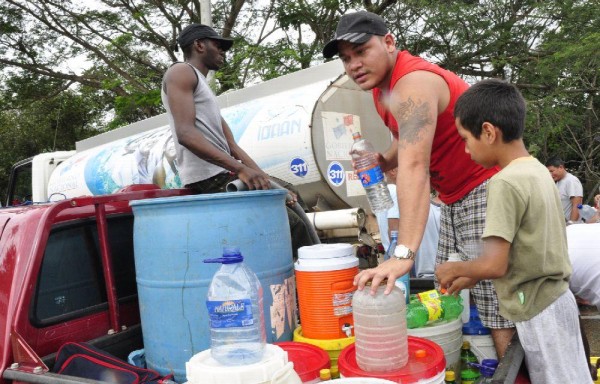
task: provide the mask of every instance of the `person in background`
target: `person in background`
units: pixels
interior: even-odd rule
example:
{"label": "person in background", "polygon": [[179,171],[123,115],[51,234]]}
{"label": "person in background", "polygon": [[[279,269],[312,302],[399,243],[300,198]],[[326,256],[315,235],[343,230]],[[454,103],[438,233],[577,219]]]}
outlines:
{"label": "person in background", "polygon": [[[182,30],[178,37],[177,41],[184,54],[184,61],[171,65],[164,75],[161,91],[161,98],[166,110],[169,123],[175,143],[176,155],[180,177],[183,185],[197,193],[213,193],[224,192],[227,184],[238,178],[251,190],[270,190],[270,178],[257,164],[235,141],[227,122],[222,118],[216,97],[209,86],[206,77],[209,71],[221,68],[225,60],[225,52],[231,48],[233,40],[221,36],[209,26],[198,24],[190,24]],[[297,247],[314,244],[305,224],[295,212],[287,207],[294,259],[297,255]],[[288,204],[296,204],[296,194],[291,194],[292,198]]]}
{"label": "person in background", "polygon": [[502,169],[488,183],[487,217],[483,237],[483,248],[481,257],[471,261],[442,263],[436,267],[436,275],[441,285],[451,294],[472,286],[472,280],[493,279],[499,299],[501,314],[515,323],[520,342],[524,351],[529,375],[533,384],[592,383],[583,345],[575,297],[569,289],[571,270],[561,201],[552,179],[543,165],[528,153],[522,138],[525,124],[526,107],[524,99],[515,86],[499,79],[488,79],[475,84],[458,99],[454,113],[459,134],[465,142],[465,151],[477,162],[487,168],[497,166]]}
{"label": "person in background", "polygon": [[[375,107],[394,137],[391,146],[382,154],[378,154],[381,168],[384,172],[397,167],[399,220],[399,238],[394,257],[373,268],[361,271],[355,278],[354,282],[359,290],[363,290],[367,282],[372,281],[370,290],[373,295],[381,281],[387,279],[386,295],[391,291],[397,278],[411,271],[414,264],[416,250],[420,247],[427,223],[430,206],[430,187],[435,188],[444,204],[441,209],[439,246],[436,257],[436,264],[446,261],[450,253],[458,252],[468,259],[476,258],[485,219],[486,199],[486,183],[498,170],[484,168],[473,161],[464,152],[464,145],[456,130],[452,113],[456,99],[469,85],[456,75],[405,51],[398,50],[384,20],[376,14],[361,11],[343,15],[338,24],[334,38],[324,46],[323,54],[326,59],[339,55],[347,75],[363,90],[372,91]],[[490,328],[498,356],[502,356],[514,332],[514,324],[498,314],[498,302],[491,280],[482,280],[471,292],[484,325]]]}
{"label": "person in background", "polygon": [[[600,309],[600,242],[589,240],[600,238],[600,224],[595,223],[591,225],[571,225],[566,228],[569,257],[571,262],[573,271],[569,282],[569,286],[571,290],[581,304],[595,306],[598,312]],[[581,323],[580,327],[587,361],[589,360],[591,354],[588,340],[585,333],[585,329]],[[597,370],[594,366],[590,364],[590,371],[593,380],[597,380]]]}
{"label": "person in background", "polygon": [[434,277],[436,255],[440,234],[440,219],[442,202],[437,194],[437,192],[433,191],[431,196],[429,214],[422,241],[418,249],[411,275],[418,278]]}
{"label": "person in background", "polygon": [[394,205],[387,211],[376,216],[379,229],[382,244],[386,253],[390,245],[390,235],[392,230],[398,230],[399,212],[397,203],[396,186],[396,168],[395,168],[384,173],[387,183],[387,187],[389,190]]}
{"label": "person in background", "polygon": [[568,225],[575,223],[581,222],[579,212],[577,205],[582,204],[583,194],[583,190],[581,182],[577,177],[566,171],[563,161],[557,157],[552,157],[546,161],[546,166],[555,182],[560,194],[564,215]]}

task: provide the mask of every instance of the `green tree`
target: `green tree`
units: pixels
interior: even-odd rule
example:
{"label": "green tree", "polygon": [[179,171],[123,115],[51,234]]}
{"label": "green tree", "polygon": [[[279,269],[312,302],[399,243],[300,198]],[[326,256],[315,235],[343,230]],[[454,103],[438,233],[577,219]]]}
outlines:
{"label": "green tree", "polygon": [[[587,192],[598,183],[598,68],[600,12],[596,2],[580,0],[450,0],[441,2],[432,0],[299,0],[219,0],[211,2],[215,30],[236,40],[225,67],[215,74],[215,91],[219,93],[239,88],[322,63],[321,48],[332,36],[340,16],[350,11],[365,9],[382,15],[387,21],[401,48],[428,59],[462,76],[471,83],[484,78],[499,77],[515,83],[521,88],[529,104],[530,112],[526,140],[532,152],[542,160],[555,153],[564,157],[570,168],[585,183]],[[159,94],[162,75],[169,64],[181,58],[181,53],[176,50],[175,37],[189,22],[199,22],[202,14],[199,1],[163,0],[98,0],[93,8],[73,0],[4,0],[0,5],[0,66],[5,82],[14,77],[25,88],[31,80],[31,89],[36,90],[36,81],[45,78],[48,82],[43,94],[32,92],[30,109],[43,95],[51,98],[64,92],[73,97],[80,95],[91,108],[109,118],[105,128],[109,129],[163,112]],[[71,70],[77,58],[87,60],[85,70]],[[17,108],[10,119],[23,119],[27,114]]]}

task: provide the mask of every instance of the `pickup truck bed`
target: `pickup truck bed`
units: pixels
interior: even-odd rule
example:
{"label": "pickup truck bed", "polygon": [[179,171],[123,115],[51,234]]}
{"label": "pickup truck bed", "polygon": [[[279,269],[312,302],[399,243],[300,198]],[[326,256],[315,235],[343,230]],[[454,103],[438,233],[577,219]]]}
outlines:
{"label": "pickup truck bed", "polygon": [[146,186],[136,186],[134,191],[126,191],[111,195],[70,199],[58,202],[0,209],[0,373],[0,384],[26,382],[36,383],[89,382],[50,373],[58,348],[67,341],[86,341],[125,360],[131,351],[143,348],[138,305],[133,252],[133,215],[128,202],[149,198],[186,195],[188,190],[161,190]]}

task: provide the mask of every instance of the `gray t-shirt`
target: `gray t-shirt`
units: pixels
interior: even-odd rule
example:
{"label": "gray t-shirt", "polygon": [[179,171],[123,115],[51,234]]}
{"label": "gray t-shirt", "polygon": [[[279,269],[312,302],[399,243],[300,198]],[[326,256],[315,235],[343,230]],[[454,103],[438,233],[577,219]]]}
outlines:
{"label": "gray t-shirt", "polygon": [[[198,82],[193,94],[196,112],[195,126],[209,142],[222,151],[231,154],[229,146],[225,137],[222,125],[220,110],[217,101],[216,97],[210,88],[203,74],[197,69],[190,64],[186,63],[194,70],[198,78]],[[204,180],[226,171],[225,169],[200,158],[179,143],[175,129],[173,118],[166,94],[161,87],[161,98],[166,110],[169,123],[174,140],[179,174],[184,186],[193,183]]]}
{"label": "gray t-shirt", "polygon": [[565,217],[568,220],[570,220],[572,208],[571,197],[583,197],[583,190],[582,185],[578,178],[571,174],[567,172],[564,177],[560,180],[555,183],[558,189]]}

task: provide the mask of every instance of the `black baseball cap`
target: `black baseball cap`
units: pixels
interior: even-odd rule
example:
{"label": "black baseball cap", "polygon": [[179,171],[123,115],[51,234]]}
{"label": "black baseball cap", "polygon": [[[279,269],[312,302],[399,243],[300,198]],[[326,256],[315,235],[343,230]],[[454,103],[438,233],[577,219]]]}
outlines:
{"label": "black baseball cap", "polygon": [[361,11],[344,15],[340,19],[333,39],[327,43],[323,49],[323,57],[330,58],[339,53],[337,43],[341,40],[357,44],[361,44],[366,42],[374,35],[384,36],[388,33],[388,29],[384,20],[379,15],[365,11]]}
{"label": "black baseball cap", "polygon": [[221,48],[225,51],[229,50],[233,44],[233,39],[225,38],[221,36],[212,28],[206,25],[194,23],[187,26],[182,30],[177,39],[177,42],[182,49],[183,49],[192,44],[196,40],[202,39],[206,39],[206,38],[219,41]]}

